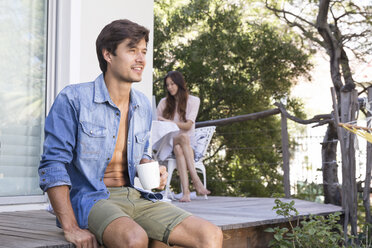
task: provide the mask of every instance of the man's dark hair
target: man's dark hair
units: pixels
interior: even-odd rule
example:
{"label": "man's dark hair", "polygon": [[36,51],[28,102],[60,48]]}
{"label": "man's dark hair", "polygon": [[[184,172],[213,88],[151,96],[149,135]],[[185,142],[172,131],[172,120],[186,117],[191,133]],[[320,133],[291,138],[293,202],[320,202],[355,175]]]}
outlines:
{"label": "man's dark hair", "polygon": [[107,70],[107,62],[104,58],[102,50],[105,49],[116,57],[116,51],[117,47],[122,41],[126,39],[130,39],[130,43],[128,45],[131,47],[137,45],[143,38],[148,44],[149,36],[149,30],[142,26],[126,19],[122,19],[114,21],[103,28],[101,32],[98,36],[96,42],[96,50],[99,62],[100,67],[104,75]]}

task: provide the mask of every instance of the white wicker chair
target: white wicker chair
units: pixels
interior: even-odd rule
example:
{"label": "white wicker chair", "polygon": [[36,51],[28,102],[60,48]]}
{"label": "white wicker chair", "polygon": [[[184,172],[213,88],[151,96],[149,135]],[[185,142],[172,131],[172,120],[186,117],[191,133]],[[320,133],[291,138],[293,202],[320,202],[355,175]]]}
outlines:
{"label": "white wicker chair", "polygon": [[[207,126],[209,127],[195,128],[195,137],[197,144],[197,148],[195,152],[195,158],[196,160],[195,165],[196,171],[203,174],[203,180],[205,189],[207,185],[206,178],[206,170],[203,161],[205,155],[210,142],[213,135],[215,131],[216,126]],[[173,195],[171,193],[170,188],[170,184],[174,170],[177,169],[176,158],[171,157],[166,160],[167,161],[168,177],[165,192],[165,196],[169,198],[174,199]],[[207,199],[207,195],[205,195],[204,198]]]}

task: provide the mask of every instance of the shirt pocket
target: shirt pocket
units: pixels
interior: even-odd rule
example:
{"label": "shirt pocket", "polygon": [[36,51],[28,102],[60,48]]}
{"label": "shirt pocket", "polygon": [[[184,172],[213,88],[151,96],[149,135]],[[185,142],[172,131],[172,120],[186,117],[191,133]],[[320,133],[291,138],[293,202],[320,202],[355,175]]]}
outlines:
{"label": "shirt pocket", "polygon": [[105,143],[104,145],[108,130],[106,128],[86,121],[80,121],[80,126],[81,128],[78,137],[78,145],[77,149],[78,155],[81,159],[98,159],[102,151],[104,151]]}
{"label": "shirt pocket", "polygon": [[148,131],[140,133],[139,133],[135,135],[135,141],[134,153],[136,162],[139,162],[141,159],[144,152],[144,147],[150,136],[150,132]]}

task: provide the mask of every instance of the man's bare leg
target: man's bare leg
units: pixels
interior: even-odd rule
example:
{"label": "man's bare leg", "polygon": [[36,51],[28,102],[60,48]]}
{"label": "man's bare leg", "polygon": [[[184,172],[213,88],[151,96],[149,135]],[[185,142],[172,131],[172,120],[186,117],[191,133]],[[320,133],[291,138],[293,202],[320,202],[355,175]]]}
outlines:
{"label": "man's bare leg", "polygon": [[144,229],[131,219],[127,217],[120,217],[111,222],[106,228],[103,233],[103,242],[106,248],[118,248],[124,247],[133,248],[148,248],[148,237]]}
{"label": "man's bare leg", "polygon": [[169,248],[169,246],[162,242],[157,240],[150,239],[149,242],[149,246],[147,247],[152,248]]}
{"label": "man's bare leg", "polygon": [[188,247],[201,248],[221,248],[223,241],[223,234],[220,228],[209,222],[205,220],[195,216],[190,216],[185,219],[179,224],[178,224],[170,234],[169,241],[170,244],[175,245]]}

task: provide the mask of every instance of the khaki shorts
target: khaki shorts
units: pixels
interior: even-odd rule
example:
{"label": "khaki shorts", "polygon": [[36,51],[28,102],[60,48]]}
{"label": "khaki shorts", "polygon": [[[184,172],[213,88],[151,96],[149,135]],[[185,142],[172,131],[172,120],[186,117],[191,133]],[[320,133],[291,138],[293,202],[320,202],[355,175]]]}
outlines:
{"label": "khaki shorts", "polygon": [[161,241],[168,244],[169,236],[174,227],[183,221],[187,217],[192,215],[188,212],[183,210],[169,203],[160,201],[154,202],[143,198],[140,193],[136,189],[129,187],[109,187],[110,196],[106,201],[106,199],[98,201],[92,208],[88,217],[88,229],[94,234],[101,245],[103,244],[103,233],[106,227],[114,220],[120,217],[128,217],[132,219],[145,230],[149,238]]}

